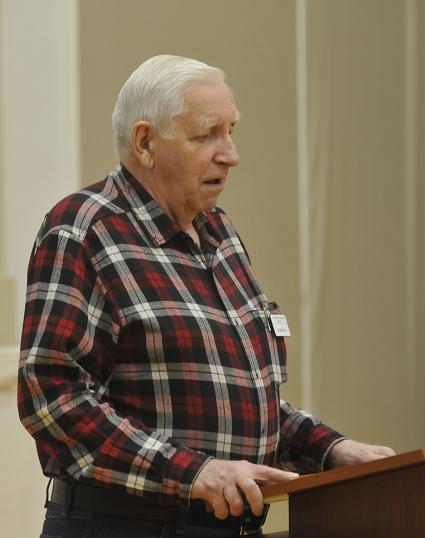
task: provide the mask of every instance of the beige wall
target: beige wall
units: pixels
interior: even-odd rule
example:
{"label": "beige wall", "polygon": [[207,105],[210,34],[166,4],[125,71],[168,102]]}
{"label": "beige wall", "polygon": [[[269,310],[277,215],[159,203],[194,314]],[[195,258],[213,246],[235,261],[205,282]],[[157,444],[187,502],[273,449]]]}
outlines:
{"label": "beige wall", "polygon": [[[337,428],[365,441],[387,443],[402,451],[425,446],[424,412],[425,346],[425,256],[423,232],[425,228],[425,93],[419,89],[425,88],[425,0],[270,0],[260,3],[249,0],[196,1],[96,0],[61,3],[49,0],[38,6],[30,0],[0,0],[3,11],[1,69],[3,73],[0,119],[9,136],[0,145],[2,168],[0,175],[0,233],[0,346],[17,343],[26,259],[39,221],[53,202],[80,185],[99,180],[114,166],[110,117],[117,92],[130,71],[152,54],[170,53],[194,56],[225,69],[243,117],[235,136],[243,161],[233,172],[220,204],[229,212],[247,246],[257,272],[270,298],[280,302],[289,320],[293,335],[288,341],[290,382],[282,389],[283,396],[296,405],[310,404],[313,411]],[[42,485],[36,464],[33,443],[17,423],[10,371],[15,351],[2,348],[9,361],[0,361],[0,396],[3,419],[11,433],[9,444],[3,446],[3,462],[14,452],[17,465],[29,470],[7,497],[2,514],[10,523],[9,536],[37,535],[41,513],[39,502]],[[286,526],[286,506],[281,504],[274,507],[268,529],[273,531]],[[22,117],[35,127],[29,131],[26,161],[19,157]],[[13,215],[20,211],[29,217],[28,225],[13,236]],[[23,519],[17,507],[23,491],[35,490],[33,502],[28,498]],[[307,195],[298,200],[300,169],[306,164]],[[309,298],[301,302],[300,273],[308,275]],[[296,44],[296,26],[305,23],[306,39]],[[307,348],[303,319],[310,322],[311,354]],[[66,8],[71,5],[80,11],[74,26]],[[307,239],[309,258],[300,255],[300,238]],[[39,172],[47,162],[54,163],[49,177]],[[31,83],[22,81],[24,69],[29,69]],[[12,282],[16,282],[19,298],[15,301]],[[20,108],[18,96],[31,106]],[[304,380],[311,376],[311,390]]]}
{"label": "beige wall", "polygon": [[[296,139],[295,94],[294,7],[291,1],[269,0],[261,5],[254,0],[202,2],[190,0],[151,3],[136,1],[94,0],[80,3],[81,107],[81,140],[82,174],[83,182],[98,180],[115,162],[111,139],[110,117],[119,89],[131,71],[145,59],[161,52],[195,57],[225,69],[243,118],[234,135],[241,155],[241,165],[231,173],[227,190],[220,202],[238,227],[268,294],[288,311],[289,320],[296,326],[298,313],[297,230]],[[291,381],[285,393],[289,399],[299,400],[299,367],[294,359],[290,366]],[[292,357],[297,355],[297,336],[288,344]],[[286,514],[284,505],[276,509]]]}
{"label": "beige wall", "polygon": [[[425,143],[425,32],[423,28],[423,22],[425,19],[425,1],[421,0],[418,4],[418,13],[416,19],[418,39],[418,81],[417,85],[418,91],[418,107],[417,114],[418,122],[417,126],[418,132],[418,137],[416,143],[416,149],[418,157],[418,168],[417,172],[418,186],[416,205],[417,225],[417,247],[420,254],[418,268],[417,267],[418,281],[415,291],[417,299],[417,316],[414,329],[417,340],[418,357],[416,363],[417,368],[416,387],[416,394],[423,394],[424,390],[425,370],[425,278],[422,277],[425,273],[424,237],[425,223],[425,150],[424,152]],[[419,421],[419,429],[423,429],[423,423]]]}
{"label": "beige wall", "polygon": [[[118,3],[113,0],[94,0],[80,3],[81,106],[81,157],[83,182],[96,181],[113,166],[116,160],[112,147],[110,117],[119,89],[131,71],[145,59],[155,54],[166,53],[193,56],[224,69],[235,94],[243,118],[234,135],[241,155],[241,164],[231,172],[229,184],[220,202],[239,228],[268,294],[282,304],[292,324],[297,325],[298,309],[296,148],[294,7],[291,1],[269,0],[261,7],[253,0],[234,2],[220,0],[213,3],[169,0],[151,4],[130,0]],[[299,399],[299,369],[295,359],[291,364],[290,399]],[[292,355],[296,357],[298,345],[296,335],[288,344]],[[95,24],[102,18],[102,25]],[[240,18],[244,24],[236,24]]]}
{"label": "beige wall", "polygon": [[[283,391],[284,396],[298,405],[308,402],[314,412],[350,435],[370,441],[386,443],[401,451],[425,444],[424,429],[416,428],[424,410],[424,398],[417,384],[423,369],[423,286],[422,281],[424,252],[420,208],[424,198],[419,152],[409,151],[411,139],[421,148],[420,121],[413,125],[409,105],[415,98],[414,113],[422,110],[418,66],[409,59],[409,9],[417,22],[424,2],[411,0],[324,0],[317,2],[267,1],[260,6],[254,1],[201,3],[188,0],[150,5],[129,0],[121,2],[99,0],[80,3],[81,104],[82,116],[81,145],[83,182],[99,179],[115,162],[110,135],[110,114],[120,85],[137,63],[154,54],[167,52],[197,57],[225,68],[243,116],[236,137],[242,160],[220,202],[233,218],[250,252],[257,272],[269,296],[278,300],[289,317],[294,335],[288,342],[290,381]],[[296,74],[302,59],[295,47],[296,8],[306,5],[306,28],[307,140],[303,155],[308,156],[308,193],[307,226],[310,260],[299,259],[299,212],[297,196],[297,152],[302,141],[297,136]],[[310,296],[307,314],[311,324],[312,352],[303,365],[300,319],[299,273],[307,262]],[[301,394],[301,370],[312,379],[310,394]],[[413,45],[419,52],[423,32],[419,24]],[[409,90],[409,76],[417,91]]]}
{"label": "beige wall", "polygon": [[417,81],[419,66],[414,57],[421,50],[417,40],[412,41],[419,20],[416,2],[327,0],[310,4],[308,12],[309,134],[311,201],[313,323],[313,398],[315,413],[356,438],[389,444],[399,451],[425,445],[425,394],[423,390],[424,320],[419,307],[425,253],[423,231],[423,177],[418,170],[419,149],[425,143],[416,119],[423,99]]}

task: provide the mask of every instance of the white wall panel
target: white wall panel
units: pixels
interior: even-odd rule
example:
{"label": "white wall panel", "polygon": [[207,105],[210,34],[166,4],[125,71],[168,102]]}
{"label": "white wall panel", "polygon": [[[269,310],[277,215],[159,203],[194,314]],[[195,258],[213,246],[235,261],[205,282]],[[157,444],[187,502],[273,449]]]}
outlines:
{"label": "white wall panel", "polygon": [[2,0],[1,35],[2,102],[3,138],[3,166],[4,268],[6,275],[15,277],[17,311],[16,340],[19,335],[25,292],[26,267],[35,235],[47,210],[62,197],[79,187],[78,117],[78,83],[76,11],[77,3],[73,1],[44,0],[40,3],[29,0]]}

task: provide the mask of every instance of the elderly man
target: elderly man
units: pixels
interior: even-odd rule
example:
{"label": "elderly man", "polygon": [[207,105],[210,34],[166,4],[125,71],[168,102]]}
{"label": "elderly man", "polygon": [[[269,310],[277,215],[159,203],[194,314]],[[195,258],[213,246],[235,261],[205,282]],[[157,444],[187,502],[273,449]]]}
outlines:
{"label": "elderly man", "polygon": [[[264,511],[259,485],[293,480],[301,472],[316,472],[324,468],[355,463],[392,454],[390,449],[361,444],[347,439],[308,414],[279,399],[279,385],[286,380],[284,339],[271,314],[278,315],[278,305],[268,300],[252,271],[247,253],[227,215],[215,206],[226,182],[229,169],[240,162],[231,134],[240,116],[222,71],[192,59],[159,55],[140,65],[120,91],[112,118],[120,164],[104,180],[62,200],[47,215],[36,240],[30,262],[19,377],[19,409],[22,422],[35,440],[43,472],[54,479],[42,536],[81,537],[239,536],[240,530]],[[244,504],[253,512],[246,521]]]}

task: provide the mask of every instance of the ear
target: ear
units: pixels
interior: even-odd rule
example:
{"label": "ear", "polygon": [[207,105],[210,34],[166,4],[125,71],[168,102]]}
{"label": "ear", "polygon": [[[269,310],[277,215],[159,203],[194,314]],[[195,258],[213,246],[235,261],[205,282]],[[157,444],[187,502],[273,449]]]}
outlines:
{"label": "ear", "polygon": [[150,122],[140,120],[133,125],[131,136],[131,142],[133,153],[136,159],[145,167],[152,168],[154,161],[152,136],[153,138],[153,128]]}

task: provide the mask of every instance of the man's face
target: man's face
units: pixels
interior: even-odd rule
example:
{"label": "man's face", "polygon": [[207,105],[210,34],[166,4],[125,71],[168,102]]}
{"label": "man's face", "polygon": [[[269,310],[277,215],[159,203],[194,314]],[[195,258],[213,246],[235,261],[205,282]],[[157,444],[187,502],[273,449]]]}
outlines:
{"label": "man's face", "polygon": [[191,84],[185,92],[185,111],[171,120],[174,131],[171,140],[157,136],[154,145],[154,174],[155,188],[159,190],[159,198],[165,210],[170,212],[178,223],[191,222],[198,213],[215,207],[219,195],[223,191],[229,168],[238,164],[239,156],[231,137],[232,130],[239,117],[232,93],[225,83],[196,82]]}

